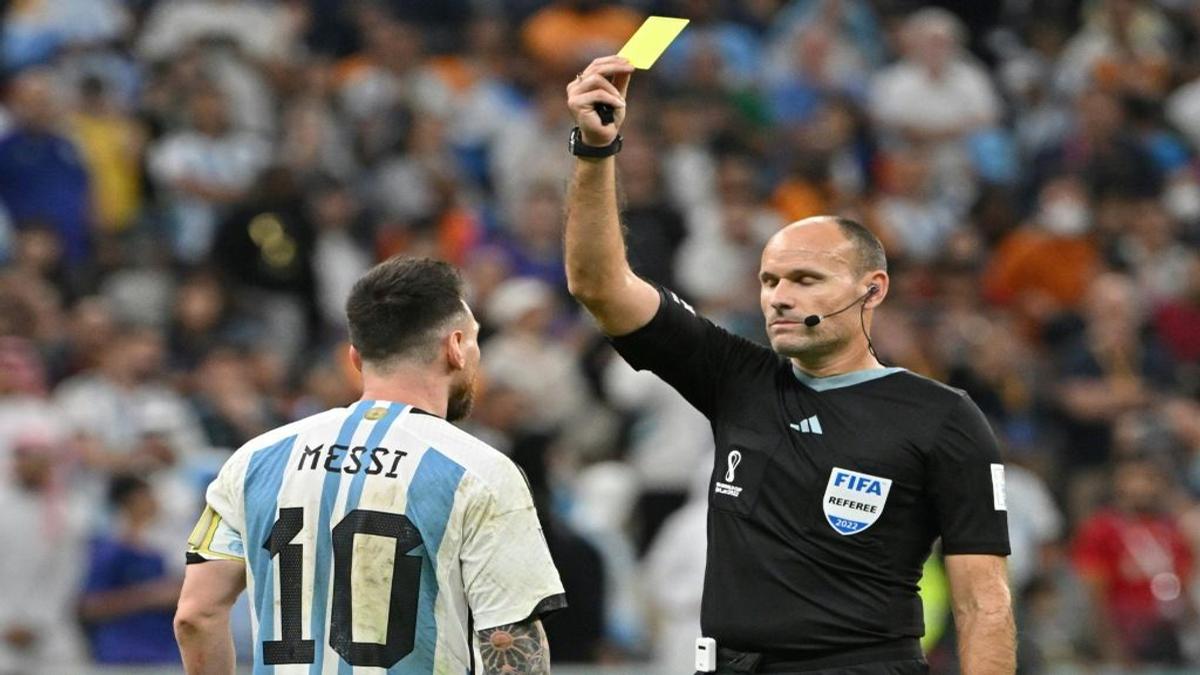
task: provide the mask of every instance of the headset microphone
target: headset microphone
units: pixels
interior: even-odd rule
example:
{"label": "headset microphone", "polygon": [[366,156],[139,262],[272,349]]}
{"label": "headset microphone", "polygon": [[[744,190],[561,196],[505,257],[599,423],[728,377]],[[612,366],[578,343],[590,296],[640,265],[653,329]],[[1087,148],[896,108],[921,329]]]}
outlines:
{"label": "headset microphone", "polygon": [[803,323],[808,327],[815,327],[824,319],[837,315],[849,309],[879,291],[879,287],[872,283],[868,288],[867,292],[857,298],[849,304],[838,310],[825,315],[809,315],[803,319]]}

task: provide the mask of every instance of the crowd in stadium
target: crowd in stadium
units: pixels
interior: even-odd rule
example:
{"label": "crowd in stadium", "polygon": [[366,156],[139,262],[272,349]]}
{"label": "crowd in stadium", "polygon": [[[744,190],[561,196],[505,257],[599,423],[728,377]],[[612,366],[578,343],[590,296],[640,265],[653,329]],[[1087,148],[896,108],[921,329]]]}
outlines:
{"label": "crowd in stadium", "polygon": [[[648,13],[688,17],[692,23],[653,69],[633,76],[619,170],[631,260],[639,274],[671,288],[730,331],[764,342],[756,275],[764,240],[784,223],[829,212],[860,218],[887,246],[893,290],[874,318],[873,341],[883,361],[965,388],[989,417],[1006,453],[1013,589],[1023,670],[1200,665],[1200,590],[1192,581],[1200,528],[1200,3],[1177,0],[1010,0],[932,8],[898,0],[556,0],[438,0],[35,0],[3,3],[3,106],[0,110],[0,475],[0,674],[71,663],[178,663],[170,622],[182,575],[184,542],[203,504],[203,489],[230,452],[266,429],[357,399],[359,382],[347,356],[343,301],[356,278],[375,262],[398,253],[441,257],[463,268],[482,335],[484,382],[468,430],[509,455],[527,472],[571,607],[547,622],[553,659],[690,672],[704,564],[705,501],[713,446],[707,422],[665,384],[624,364],[567,294],[562,262],[563,196],[572,165],[564,86],[592,57],[615,52]],[[928,645],[934,672],[953,672],[953,634],[935,561],[926,578]],[[249,655],[247,618],[238,629],[241,655]]]}

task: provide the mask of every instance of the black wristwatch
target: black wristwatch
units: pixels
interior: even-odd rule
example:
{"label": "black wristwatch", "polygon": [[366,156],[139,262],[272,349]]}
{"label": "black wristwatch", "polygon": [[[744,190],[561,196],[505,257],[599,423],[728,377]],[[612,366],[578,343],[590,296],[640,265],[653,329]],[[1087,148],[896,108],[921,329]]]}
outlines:
{"label": "black wristwatch", "polygon": [[583,142],[580,128],[577,126],[572,129],[569,139],[569,149],[571,153],[579,157],[594,158],[601,158],[613,156],[621,150],[623,140],[619,134],[613,142],[606,146],[592,146],[588,145]]}

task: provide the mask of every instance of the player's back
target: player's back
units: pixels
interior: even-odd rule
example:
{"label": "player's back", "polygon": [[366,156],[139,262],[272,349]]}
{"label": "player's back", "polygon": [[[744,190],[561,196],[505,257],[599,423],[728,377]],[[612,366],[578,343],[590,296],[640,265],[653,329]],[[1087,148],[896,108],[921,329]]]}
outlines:
{"label": "player's back", "polygon": [[528,489],[518,469],[501,454],[442,419],[398,402],[362,401],[349,408],[334,409],[277,429],[248,443],[231,458],[209,490],[208,499],[217,520],[194,549],[208,555],[237,558],[242,547],[256,628],[255,672],[360,675],[364,673],[470,673],[475,661],[472,628],[523,621],[539,607],[561,606],[561,586],[538,529]]}

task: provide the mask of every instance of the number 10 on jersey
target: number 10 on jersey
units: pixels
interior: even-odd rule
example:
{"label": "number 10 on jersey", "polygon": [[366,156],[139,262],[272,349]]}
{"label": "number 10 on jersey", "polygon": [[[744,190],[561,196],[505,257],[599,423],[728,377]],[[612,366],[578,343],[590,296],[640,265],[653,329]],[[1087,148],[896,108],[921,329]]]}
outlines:
{"label": "number 10 on jersey", "polygon": [[[412,652],[415,638],[422,558],[406,555],[422,544],[419,531],[405,515],[357,508],[349,513],[332,529],[333,573],[331,612],[328,634],[328,644],[350,665],[388,668]],[[302,601],[305,579],[303,543],[292,543],[304,527],[304,508],[280,508],[279,516],[263,546],[273,558],[279,558],[280,640],[263,641],[263,664],[312,664],[315,658],[315,641],[303,639]],[[386,537],[396,540],[388,612],[386,643],[354,642],[353,637],[352,574],[355,536],[360,534]]]}

